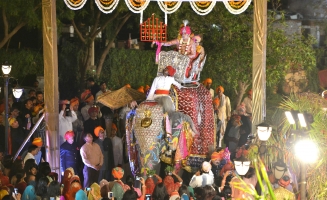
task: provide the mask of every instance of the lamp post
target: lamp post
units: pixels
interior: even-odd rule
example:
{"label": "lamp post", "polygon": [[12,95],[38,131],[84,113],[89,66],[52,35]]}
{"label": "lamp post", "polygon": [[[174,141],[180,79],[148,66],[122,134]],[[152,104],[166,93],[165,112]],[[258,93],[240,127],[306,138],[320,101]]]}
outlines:
{"label": "lamp post", "polygon": [[[258,148],[260,154],[264,154],[266,151],[266,142],[269,138],[271,136],[272,128],[270,125],[264,122],[263,122],[258,125],[257,126],[257,133],[259,140],[263,142],[263,144]],[[248,172],[250,165],[251,161],[250,161],[243,156],[243,151],[242,154],[240,158],[236,160],[234,160],[235,168],[238,174],[240,175],[244,175]]]}
{"label": "lamp post", "polygon": [[244,175],[247,173],[250,167],[250,163],[252,162],[247,159],[242,155],[239,159],[235,160],[234,161],[235,169],[239,175],[243,176]]}
{"label": "lamp post", "polygon": [[295,123],[296,128],[296,132],[300,138],[294,146],[294,148],[295,156],[301,161],[300,166],[300,180],[301,178],[300,187],[300,199],[302,200],[306,200],[306,164],[309,163],[313,163],[318,159],[319,151],[316,144],[311,140],[306,138],[305,132],[298,130],[299,128],[298,123],[300,124],[301,128],[308,129],[310,128],[309,124],[313,123],[313,118],[311,114],[305,113],[301,113],[297,111],[286,111],[285,114],[289,123],[289,124],[294,125]]}
{"label": "lamp post", "polygon": [[8,154],[8,138],[9,130],[8,113],[8,85],[9,79],[10,79],[8,75],[9,75],[12,66],[7,64],[7,61],[3,66],[2,64],[2,69],[4,81],[4,87],[5,105],[5,115],[4,119],[5,123],[5,153]]}
{"label": "lamp post", "polygon": [[[5,123],[5,153],[9,155],[8,144],[9,124],[8,120],[9,116],[9,112],[8,109],[9,105],[8,100],[8,86],[10,78],[9,75],[11,71],[12,66],[10,65],[6,62],[6,63],[2,65],[2,69],[4,81],[4,88],[5,106],[5,115],[4,119]],[[13,90],[13,94],[16,99],[19,99],[21,96],[23,92],[23,89],[18,88],[14,88]]]}
{"label": "lamp post", "polygon": [[301,161],[300,168],[300,175],[301,180],[300,185],[300,194],[301,200],[306,200],[306,164],[309,163],[313,163],[318,159],[319,151],[316,144],[311,140],[309,139],[302,139],[295,144],[294,149],[296,157]]}

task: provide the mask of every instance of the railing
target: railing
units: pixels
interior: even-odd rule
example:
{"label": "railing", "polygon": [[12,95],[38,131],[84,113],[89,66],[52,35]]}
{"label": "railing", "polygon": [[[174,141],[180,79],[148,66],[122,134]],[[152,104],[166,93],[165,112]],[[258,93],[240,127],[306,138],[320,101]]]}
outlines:
{"label": "railing", "polygon": [[[33,134],[35,131],[39,126],[43,119],[44,119],[45,113],[43,113],[41,117],[38,120],[32,129],[29,133],[27,137],[25,138],[24,142],[23,142],[15,155],[13,160],[17,160],[16,159],[20,153],[22,149],[23,149],[27,142]],[[41,112],[42,112],[45,110],[43,109]]]}

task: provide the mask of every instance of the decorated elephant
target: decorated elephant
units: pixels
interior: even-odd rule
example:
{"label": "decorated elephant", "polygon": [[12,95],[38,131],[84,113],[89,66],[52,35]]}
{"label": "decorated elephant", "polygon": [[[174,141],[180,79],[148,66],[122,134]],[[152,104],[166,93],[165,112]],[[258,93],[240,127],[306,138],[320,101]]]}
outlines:
{"label": "decorated elephant", "polygon": [[191,167],[198,167],[205,159],[210,147],[215,145],[214,117],[211,97],[209,91],[202,85],[197,85],[193,87],[183,87],[179,89],[173,85],[170,90],[170,95],[176,105],[176,110],[168,113],[163,113],[163,107],[156,102],[152,101],[144,101],[138,107],[127,116],[126,133],[127,144],[130,162],[131,170],[134,175],[140,172],[142,168],[154,169],[158,170],[160,161],[172,165],[178,168],[184,168],[189,171]]}

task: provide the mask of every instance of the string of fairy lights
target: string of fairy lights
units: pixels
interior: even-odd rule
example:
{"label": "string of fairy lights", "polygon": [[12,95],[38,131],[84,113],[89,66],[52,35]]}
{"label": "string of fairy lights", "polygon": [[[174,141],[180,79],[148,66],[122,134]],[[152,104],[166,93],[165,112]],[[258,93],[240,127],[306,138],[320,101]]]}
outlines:
{"label": "string of fairy lights", "polygon": [[[180,0],[176,1],[160,0],[156,0],[160,8],[165,14],[165,24],[167,24],[167,15],[173,13],[178,10],[181,5],[183,1],[189,1],[190,4],[195,13],[199,15],[206,15],[210,13],[216,4],[217,1],[222,1],[229,12],[233,14],[240,14],[244,12],[250,5],[252,0],[228,0],[230,1],[222,0],[199,1],[191,0]],[[127,4],[128,9],[134,13],[140,14],[140,24],[143,20],[143,12],[147,7],[152,0],[125,0],[126,6]],[[116,8],[120,0],[94,0],[99,9],[104,13],[108,14],[113,12]],[[82,8],[88,0],[64,0],[65,4],[72,10],[78,10]]]}

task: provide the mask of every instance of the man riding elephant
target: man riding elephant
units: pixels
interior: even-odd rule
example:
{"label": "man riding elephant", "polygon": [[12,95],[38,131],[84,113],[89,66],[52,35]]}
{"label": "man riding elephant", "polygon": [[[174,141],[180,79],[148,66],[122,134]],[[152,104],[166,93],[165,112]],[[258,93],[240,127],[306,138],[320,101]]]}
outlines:
{"label": "man riding elephant", "polygon": [[183,20],[183,25],[180,29],[178,38],[167,42],[159,43],[158,41],[154,41],[153,44],[156,43],[158,46],[157,54],[161,50],[161,46],[171,46],[176,45],[178,49],[177,49],[180,54],[185,55],[189,57],[191,61],[189,65],[185,74],[185,78],[190,76],[190,71],[192,67],[192,61],[198,56],[196,43],[195,42],[192,37],[192,32],[190,26],[187,26],[188,22],[187,20]]}
{"label": "man riding elephant", "polygon": [[167,66],[163,71],[163,75],[161,76],[156,77],[153,82],[151,88],[147,97],[147,100],[154,100],[156,101],[163,106],[163,109],[164,113],[167,112],[175,111],[175,107],[169,95],[169,91],[172,84],[179,88],[179,89],[182,87],[173,77],[176,71],[173,67],[169,66]]}

